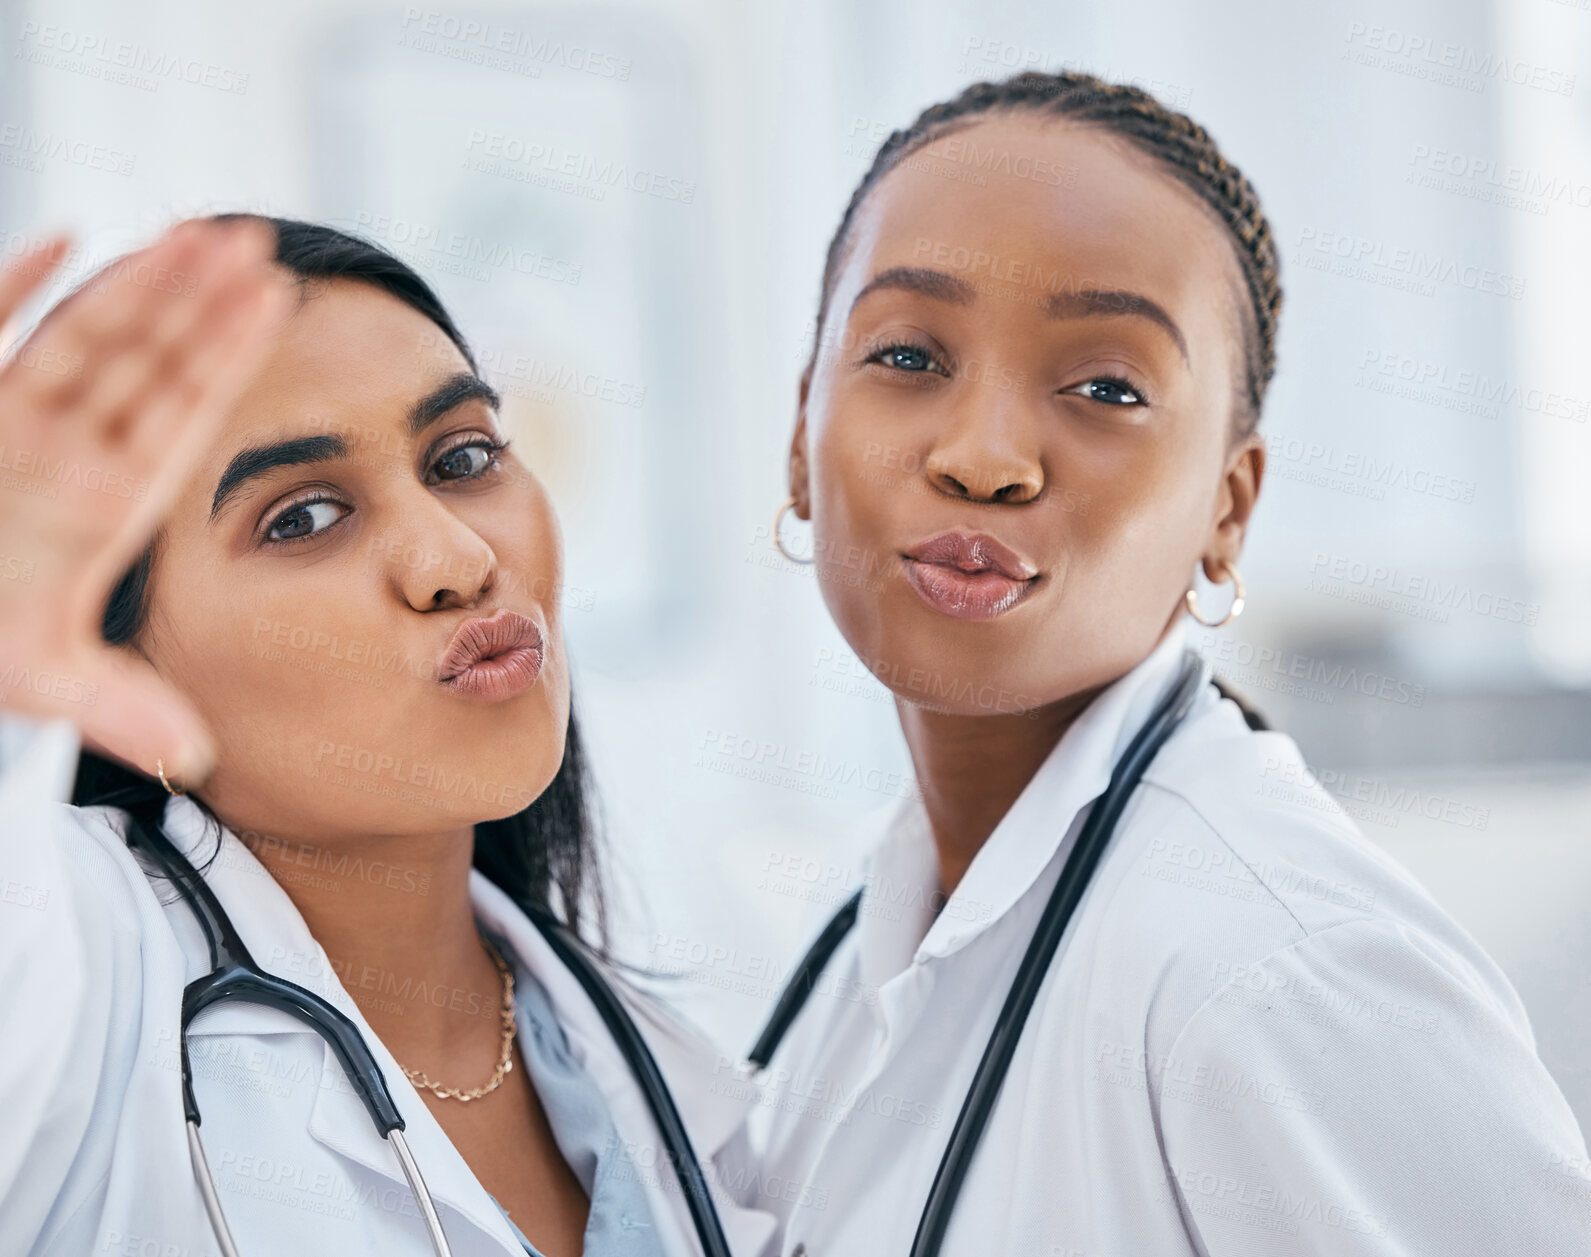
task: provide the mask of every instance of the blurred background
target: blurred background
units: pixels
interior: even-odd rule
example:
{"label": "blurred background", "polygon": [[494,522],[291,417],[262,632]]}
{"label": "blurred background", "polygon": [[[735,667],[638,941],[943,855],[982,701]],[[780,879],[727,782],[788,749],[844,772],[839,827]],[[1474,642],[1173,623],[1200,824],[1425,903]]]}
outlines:
{"label": "blurred background", "polygon": [[1317,773],[1373,839],[1402,859],[1499,960],[1528,1003],[1543,1056],[1591,1131],[1591,527],[1591,318],[1591,0],[1386,0],[1280,6],[1260,0],[932,0],[906,6],[858,0],[429,4],[309,0],[223,6],[184,0],[0,0],[0,250],[14,257],[56,226],[79,234],[78,273],[188,214],[240,208],[324,220],[386,244],[428,276],[479,349],[521,445],[562,511],[568,556],[567,629],[608,828],[616,944],[730,1049],[743,1048],[806,937],[857,876],[858,834],[912,786],[890,699],[832,630],[809,572],[779,560],[769,543],[825,247],[840,212],[883,137],[970,81],[1026,70],[1082,70],[1138,84],[1205,124],[1258,188],[1283,249],[1280,366],[1268,403],[1269,474],[1244,563],[1250,610],[1226,630],[1194,634],[1228,679],[1296,737]]}

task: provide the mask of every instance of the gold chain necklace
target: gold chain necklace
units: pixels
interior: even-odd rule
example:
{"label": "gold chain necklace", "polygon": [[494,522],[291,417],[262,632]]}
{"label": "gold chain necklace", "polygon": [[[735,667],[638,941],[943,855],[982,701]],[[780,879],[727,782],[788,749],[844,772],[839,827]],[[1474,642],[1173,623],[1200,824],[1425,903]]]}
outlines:
{"label": "gold chain necklace", "polygon": [[499,1060],[492,1076],[484,1085],[467,1091],[443,1086],[430,1080],[424,1072],[399,1065],[407,1077],[416,1087],[427,1089],[440,1098],[467,1101],[478,1099],[497,1089],[512,1068],[512,1055],[516,1029],[514,1013],[514,980],[510,968],[493,946],[487,942],[486,946],[501,975],[502,991],[500,1014],[501,1022],[501,1042]]}

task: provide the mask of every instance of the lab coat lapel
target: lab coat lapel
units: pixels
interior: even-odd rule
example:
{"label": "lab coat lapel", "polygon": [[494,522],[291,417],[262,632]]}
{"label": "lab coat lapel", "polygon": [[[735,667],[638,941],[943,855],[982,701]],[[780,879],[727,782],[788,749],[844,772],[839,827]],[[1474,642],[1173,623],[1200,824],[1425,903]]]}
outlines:
{"label": "lab coat lapel", "polygon": [[957,888],[933,922],[917,953],[924,959],[951,955],[1000,920],[1050,866],[1061,848],[1070,846],[1081,826],[1080,811],[1105,791],[1116,761],[1176,677],[1185,647],[1185,630],[1179,620],[1149,656],[1101,693],[1067,730],[977,854]]}
{"label": "lab coat lapel", "polygon": [[[499,888],[478,872],[472,875],[472,897],[479,922],[502,938],[544,985],[573,1053],[607,1099],[616,1132],[638,1158],[636,1169],[648,1187],[648,1199],[659,1227],[672,1229],[676,1240],[665,1251],[695,1251],[698,1247],[686,1214],[677,1178],[667,1169],[659,1135],[644,1096],[622,1054],[583,987],[552,950],[535,925]],[[757,1092],[732,1063],[664,1007],[609,973],[609,982],[634,1019],[671,1089],[711,1186],[717,1181],[712,1161],[740,1131]],[[760,1253],[777,1225],[773,1213],[737,1206],[724,1192],[712,1192],[731,1249],[738,1253]]]}
{"label": "lab coat lapel", "polygon": [[[172,841],[199,866],[259,965],[323,997],[354,1021],[376,1060],[406,1124],[405,1135],[454,1245],[459,1246],[458,1221],[465,1221],[491,1239],[493,1248],[517,1254],[523,1252],[490,1198],[349,995],[285,890],[230,830],[223,830],[219,852],[215,844],[215,825],[185,796],[169,801],[164,826]],[[380,1135],[330,1047],[301,1022],[282,1011],[259,1004],[225,1002],[206,1010],[191,1025],[190,1039],[229,1035],[300,1034],[315,1042],[306,1046],[319,1064],[319,1079],[309,1123],[309,1135],[321,1144],[395,1185],[406,1201],[411,1193],[390,1141]],[[190,913],[179,904],[172,909],[188,922],[178,922],[190,962],[190,979],[208,968],[208,959]]]}

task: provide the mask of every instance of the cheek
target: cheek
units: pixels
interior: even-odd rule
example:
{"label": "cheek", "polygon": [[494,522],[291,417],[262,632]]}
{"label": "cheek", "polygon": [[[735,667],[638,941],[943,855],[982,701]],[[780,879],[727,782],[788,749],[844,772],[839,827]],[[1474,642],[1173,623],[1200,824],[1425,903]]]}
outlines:
{"label": "cheek", "polygon": [[904,445],[881,416],[854,402],[848,406],[826,405],[810,423],[810,459],[815,515],[814,522],[821,534],[832,534],[836,543],[860,543],[864,538],[849,535],[860,523],[877,517],[884,502],[922,469],[920,452],[913,446]]}
{"label": "cheek", "polygon": [[296,570],[290,580],[273,580],[242,568],[209,574],[182,601],[182,611],[159,636],[167,646],[157,665],[192,696],[225,748],[260,765],[292,756],[288,749],[315,731],[341,742],[360,735],[368,742],[389,736],[434,682],[436,660],[429,639],[389,610],[373,563],[352,555]]}

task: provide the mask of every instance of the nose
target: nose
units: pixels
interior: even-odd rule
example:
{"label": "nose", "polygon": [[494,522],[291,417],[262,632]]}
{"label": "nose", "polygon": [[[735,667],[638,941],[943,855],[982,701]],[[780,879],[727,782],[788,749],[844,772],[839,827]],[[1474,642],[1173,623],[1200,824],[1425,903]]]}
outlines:
{"label": "nose", "polygon": [[430,494],[405,500],[401,521],[368,543],[373,559],[385,565],[394,588],[414,610],[423,611],[476,606],[494,587],[498,578],[498,560],[488,541]]}
{"label": "nose", "polygon": [[985,398],[974,398],[958,408],[952,422],[936,433],[924,463],[925,475],[938,491],[973,502],[1024,504],[1041,495],[1046,480],[1035,434],[1023,417],[1018,399],[1005,399],[1006,404],[991,404]]}

